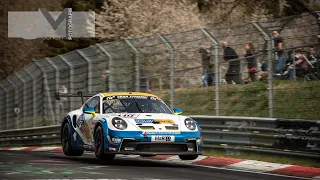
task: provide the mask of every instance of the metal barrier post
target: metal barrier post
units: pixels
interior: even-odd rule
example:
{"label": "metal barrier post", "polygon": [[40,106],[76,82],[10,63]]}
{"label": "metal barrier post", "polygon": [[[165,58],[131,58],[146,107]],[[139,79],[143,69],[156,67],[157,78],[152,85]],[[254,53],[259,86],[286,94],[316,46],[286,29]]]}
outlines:
{"label": "metal barrier post", "polygon": [[219,116],[220,114],[220,100],[219,96],[220,80],[219,55],[219,42],[217,38],[215,38],[213,34],[209,32],[205,29],[201,28],[201,30],[204,34],[205,36],[209,38],[209,40],[213,43],[215,51],[215,100],[214,98],[215,104],[216,116]]}
{"label": "metal barrier post", "polygon": [[[6,105],[5,114],[5,118],[4,118],[6,121],[6,128],[4,129],[8,130],[9,126],[9,115],[8,117],[9,114],[7,110],[7,106]],[[8,96],[9,98],[8,94],[8,90],[0,83],[0,87],[2,87],[2,88],[6,93],[6,98],[5,103],[8,104]]]}
{"label": "metal barrier post", "polygon": [[18,74],[20,73],[15,73],[15,74],[23,83],[23,94],[24,92],[23,98],[23,102],[22,113],[23,117],[22,118],[23,124],[23,128],[27,127],[25,126],[26,120],[25,121],[26,113],[26,109],[28,105],[29,104],[25,104],[27,103],[26,95],[26,91],[25,93],[26,89],[26,81],[21,77],[22,76]]}
{"label": "metal barrier post", "polygon": [[[0,123],[0,130],[3,130],[3,126],[4,128],[2,121],[6,118],[4,118],[0,116],[0,120],[1,118]],[[4,104],[3,100],[1,103],[0,101],[0,108],[1,110],[5,110],[5,108],[1,106],[3,105],[1,104]],[[3,91],[4,91],[4,90],[2,86],[0,86],[1,89],[2,87]],[[2,94],[2,98],[3,96],[5,94]]]}
{"label": "metal barrier post", "polygon": [[272,52],[273,43],[273,39],[261,25],[257,22],[252,22],[252,23],[254,26],[256,28],[261,32],[266,39],[268,43],[267,42],[268,48],[268,102],[269,116],[270,118],[274,117],[274,99],[273,76],[273,65],[272,60],[273,60],[272,56],[273,50]]}
{"label": "metal barrier post", "polygon": [[170,41],[164,36],[163,35],[159,35],[160,38],[170,50],[170,108],[173,109],[174,107],[174,88],[175,90],[174,77],[175,61],[175,51],[174,47]]}
{"label": "metal barrier post", "polygon": [[[9,84],[11,84],[14,88],[14,98],[15,96],[14,101],[15,103],[13,104],[17,105],[19,102],[18,94],[19,94],[17,90],[18,90],[18,87],[13,83],[15,82],[10,82],[12,81],[8,78],[7,80]],[[16,125],[16,129],[20,129],[20,122],[19,117],[17,114],[15,118]],[[15,106],[14,108],[16,108]]]}
{"label": "metal barrier post", "polygon": [[113,73],[110,72],[112,72],[111,69],[113,66],[113,59],[110,53],[108,53],[106,49],[101,45],[100,44],[96,44],[97,47],[108,57],[109,61],[109,63],[108,64],[110,73],[108,77],[109,79],[108,90],[109,92],[113,92],[113,82],[116,82],[114,81],[114,77]]}
{"label": "metal barrier post", "polygon": [[[69,88],[71,90],[67,92],[74,93],[74,70],[72,64],[62,55],[58,55],[58,57],[64,61],[70,68],[70,73],[69,84]],[[74,105],[73,100],[68,101],[70,102],[70,105],[69,110],[73,109],[74,108],[73,103]]]}
{"label": "metal barrier post", "polygon": [[[52,96],[49,91],[50,91],[50,89],[48,83],[47,74],[44,69],[39,63],[38,61],[34,61],[33,59],[33,61],[37,67],[39,67],[43,75],[44,92],[45,93],[47,93],[49,108],[50,113],[51,111],[51,116],[54,117],[54,114],[52,109],[53,109],[51,100],[51,96]],[[45,94],[42,95],[45,96]],[[45,124],[46,126],[46,121]]]}
{"label": "metal barrier post", "polygon": [[136,55],[136,68],[135,66],[136,74],[136,78],[135,87],[136,85],[135,91],[138,91],[136,92],[140,91],[140,56],[139,52],[130,41],[130,40],[126,38],[124,39],[127,44],[133,49]]}
{"label": "metal barrier post", "polygon": [[162,91],[163,90],[163,86],[162,77],[160,77],[158,78],[159,84],[159,90]]}
{"label": "metal barrier post", "polygon": [[88,93],[92,93],[92,64],[91,60],[84,55],[81,51],[82,50],[76,50],[76,51],[81,57],[87,61],[88,65]]}
{"label": "metal barrier post", "polygon": [[[55,91],[59,91],[60,87],[59,88],[60,81],[59,83],[60,78],[60,74],[59,69],[49,58],[45,58],[50,65],[55,69],[55,89],[56,87]],[[56,125],[58,122],[60,111],[59,112],[60,107],[59,105],[59,101],[55,100],[55,115],[53,121],[53,125]]]}
{"label": "metal barrier post", "polygon": [[294,65],[293,70],[293,80],[296,80],[296,71],[295,58],[295,50],[293,50],[292,54],[293,52],[292,56],[293,64]]}
{"label": "metal barrier post", "polygon": [[36,99],[36,95],[37,97],[36,90],[36,80],[34,76],[33,76],[31,72],[30,72],[25,69],[23,70],[31,77],[33,81],[32,83],[34,84],[32,86],[33,90],[32,88],[33,96],[33,120],[32,124],[33,122],[32,126],[35,127],[36,123],[36,113],[37,115],[36,107],[36,103],[35,105]]}
{"label": "metal barrier post", "polygon": [[240,59],[240,72],[241,82],[239,83],[243,84],[244,84],[243,78],[244,79],[243,77],[244,75],[243,64],[244,66],[244,59]]}

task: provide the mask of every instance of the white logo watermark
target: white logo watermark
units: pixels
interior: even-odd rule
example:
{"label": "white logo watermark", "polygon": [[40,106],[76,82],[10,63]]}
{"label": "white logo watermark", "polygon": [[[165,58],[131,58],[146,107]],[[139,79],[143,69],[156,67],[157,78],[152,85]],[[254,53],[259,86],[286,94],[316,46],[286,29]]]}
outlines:
{"label": "white logo watermark", "polygon": [[95,12],[91,11],[77,11],[73,12],[71,8],[67,8],[60,12],[52,11],[52,12],[45,9],[39,9],[39,11],[8,11],[8,37],[17,38],[29,39],[44,38],[65,38],[72,41],[72,38],[90,38],[95,37]]}

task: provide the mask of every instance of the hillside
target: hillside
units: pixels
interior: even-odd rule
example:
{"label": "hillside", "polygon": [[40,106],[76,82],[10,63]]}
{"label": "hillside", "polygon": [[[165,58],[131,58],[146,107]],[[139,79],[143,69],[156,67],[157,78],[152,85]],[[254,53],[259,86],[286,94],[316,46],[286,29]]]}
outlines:
{"label": "hillside", "polygon": [[[1,57],[0,62],[0,80],[28,65],[34,59],[38,59],[46,57],[51,57],[74,50],[74,49],[83,48],[96,43],[116,40],[125,37],[132,37],[143,36],[160,33],[170,33],[179,32],[200,27],[213,27],[223,25],[239,24],[253,20],[266,19],[312,11],[316,9],[315,1],[293,0],[294,1],[280,0],[226,0],[222,1],[216,0],[181,0],[177,1],[165,0],[84,0],[80,1],[76,0],[2,0],[0,3],[1,8],[0,13],[0,41],[1,49],[0,53]],[[80,39],[72,41],[56,40],[44,40],[38,39],[34,40],[14,39],[7,38],[7,15],[8,11],[36,11],[40,8],[46,8],[51,11],[59,11],[66,7],[70,7],[77,11],[83,11],[92,10],[96,12],[96,39]]]}
{"label": "hillside", "polygon": [[[313,119],[320,120],[320,108],[319,104],[320,98],[320,83],[316,81],[305,83],[289,81],[276,81],[274,87],[274,97],[275,117],[282,118],[292,118],[296,119],[300,118],[305,119]],[[240,85],[223,85],[220,90],[220,115],[235,116],[264,117],[268,117],[268,99],[267,82],[255,82],[255,83]],[[210,87],[208,88],[176,89],[175,94],[175,102],[174,100],[175,107],[181,108],[183,110],[183,114],[190,115],[215,115],[214,87]],[[168,91],[155,92],[160,97],[168,104],[170,96]]]}

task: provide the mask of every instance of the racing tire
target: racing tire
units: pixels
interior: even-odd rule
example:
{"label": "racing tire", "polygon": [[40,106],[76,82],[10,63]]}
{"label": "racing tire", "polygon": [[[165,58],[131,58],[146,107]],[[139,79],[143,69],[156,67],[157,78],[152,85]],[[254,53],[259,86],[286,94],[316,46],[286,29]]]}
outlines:
{"label": "racing tire", "polygon": [[84,150],[72,149],[71,142],[72,138],[71,137],[71,130],[70,125],[67,121],[66,123],[64,123],[61,133],[61,142],[63,151],[65,155],[70,156],[81,156],[83,154]]}
{"label": "racing tire", "polygon": [[182,160],[194,160],[198,158],[198,155],[179,155],[179,158]]}
{"label": "racing tire", "polygon": [[116,154],[105,154],[104,151],[104,141],[103,130],[101,126],[98,126],[94,134],[94,140],[95,156],[100,160],[105,162],[106,161],[110,161],[114,159],[115,155]]}

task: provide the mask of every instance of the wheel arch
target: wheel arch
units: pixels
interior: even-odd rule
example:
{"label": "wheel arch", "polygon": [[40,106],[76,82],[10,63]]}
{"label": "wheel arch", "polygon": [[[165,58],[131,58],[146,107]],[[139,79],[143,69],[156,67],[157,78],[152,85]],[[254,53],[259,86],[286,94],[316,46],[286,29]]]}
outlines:
{"label": "wheel arch", "polygon": [[108,129],[108,124],[106,119],[102,119],[100,120],[99,120],[96,124],[94,128],[93,135],[95,138],[96,129],[100,126],[101,126],[104,136],[104,147],[105,149],[109,147],[109,143],[108,138],[109,134]]}
{"label": "wheel arch", "polygon": [[71,122],[71,118],[68,114],[68,116],[66,116],[63,120],[61,124],[60,133],[60,137],[62,138],[61,134],[62,135],[63,128],[66,123],[69,123],[69,126]]}

